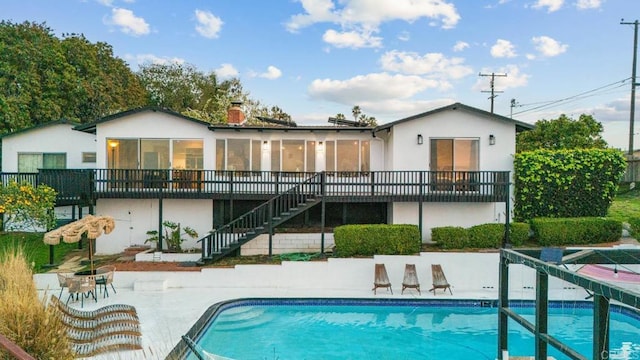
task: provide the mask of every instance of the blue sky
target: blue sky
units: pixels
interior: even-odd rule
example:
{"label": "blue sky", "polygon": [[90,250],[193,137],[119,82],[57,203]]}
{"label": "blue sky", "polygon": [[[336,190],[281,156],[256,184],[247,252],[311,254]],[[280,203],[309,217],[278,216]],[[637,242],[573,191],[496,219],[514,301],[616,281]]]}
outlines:
{"label": "blue sky", "polygon": [[[278,105],[299,124],[327,124],[327,117],[343,112],[350,119],[353,105],[359,105],[364,113],[385,123],[455,102],[490,110],[490,78],[478,74],[508,74],[496,78],[494,112],[526,122],[554,118],[563,113],[576,118],[583,113],[590,114],[605,125],[605,138],[611,145],[624,149],[628,148],[630,95],[633,46],[633,26],[619,24],[640,19],[640,0],[213,0],[182,0],[168,1],[146,0],[3,0],[1,18],[15,22],[29,21],[44,22],[59,36],[63,33],[82,33],[92,42],[103,41],[112,45],[116,56],[124,59],[135,71],[141,63],[174,61],[192,64],[203,72],[215,71],[220,77],[237,76],[251,96],[266,105]],[[635,127],[635,148],[640,148],[640,120]]]}

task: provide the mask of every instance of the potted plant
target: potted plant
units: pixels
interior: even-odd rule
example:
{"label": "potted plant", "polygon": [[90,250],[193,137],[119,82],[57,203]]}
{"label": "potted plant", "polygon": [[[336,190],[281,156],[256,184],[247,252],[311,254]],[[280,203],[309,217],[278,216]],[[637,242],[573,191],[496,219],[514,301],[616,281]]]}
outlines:
{"label": "potted plant", "polygon": [[[194,239],[198,237],[198,233],[193,229],[189,227],[181,227],[182,224],[171,221],[164,221],[162,224],[165,232],[164,239],[167,244],[167,251],[172,252],[181,252],[182,250],[181,243],[187,240],[184,236],[187,236]],[[151,230],[146,233],[149,237],[145,242],[155,242],[159,241],[158,230]]]}

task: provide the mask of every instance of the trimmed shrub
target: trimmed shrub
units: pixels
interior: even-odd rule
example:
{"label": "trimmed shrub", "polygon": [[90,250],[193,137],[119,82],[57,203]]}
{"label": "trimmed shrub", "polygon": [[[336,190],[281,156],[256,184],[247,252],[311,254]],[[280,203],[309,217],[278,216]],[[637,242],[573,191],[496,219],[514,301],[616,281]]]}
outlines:
{"label": "trimmed shrub", "polygon": [[616,241],[620,239],[622,231],[622,222],[611,219],[596,217],[584,217],[582,218],[537,218],[531,220],[531,227],[534,233],[535,240],[542,246],[571,245],[593,244]]}
{"label": "trimmed shrub", "polygon": [[636,237],[640,236],[640,218],[638,217],[632,217],[627,220],[630,226],[630,228],[631,236]]}
{"label": "trimmed shrub", "polygon": [[488,223],[474,226],[468,229],[469,238],[469,242],[468,246],[475,248],[500,248],[504,237],[505,229],[505,225],[497,223]]}
{"label": "trimmed shrub", "polygon": [[530,225],[527,223],[519,222],[515,222],[510,224],[510,243],[515,246],[521,246],[529,239],[530,235]]}
{"label": "trimmed shrub", "polygon": [[466,247],[469,243],[469,235],[468,231],[464,228],[460,227],[448,226],[440,227],[432,228],[431,234],[432,236],[432,241],[436,242],[441,248],[446,249],[458,249]]}
{"label": "trimmed shrub", "polygon": [[345,225],[334,228],[334,240],[336,248],[336,252],[339,257],[386,255],[407,255],[419,253],[421,249],[421,237],[417,225],[397,224],[388,225],[386,224],[372,224],[368,225]]}

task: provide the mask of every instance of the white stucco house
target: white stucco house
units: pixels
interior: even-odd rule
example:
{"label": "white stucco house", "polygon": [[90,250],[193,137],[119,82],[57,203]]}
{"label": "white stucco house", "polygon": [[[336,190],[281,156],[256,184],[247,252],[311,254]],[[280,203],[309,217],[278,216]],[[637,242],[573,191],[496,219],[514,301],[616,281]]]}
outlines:
{"label": "white stucco house", "polygon": [[[375,127],[368,127],[357,124],[318,126],[272,125],[247,125],[237,103],[229,111],[229,124],[211,124],[164,109],[151,107],[130,110],[76,126],[64,123],[55,123],[3,136],[2,150],[3,182],[11,173],[45,171],[53,183],[59,184],[69,178],[68,173],[73,170],[75,183],[86,183],[75,196],[89,201],[78,206],[99,215],[110,215],[116,219],[116,229],[96,244],[98,253],[116,253],[131,245],[144,244],[149,230],[159,229],[162,220],[170,220],[196,229],[205,240],[188,240],[182,247],[200,247],[209,254],[231,249],[240,241],[242,253],[264,252],[268,242],[279,241],[275,251],[285,252],[292,249],[317,248],[331,239],[329,228],[348,223],[407,223],[420,225],[424,241],[429,241],[431,228],[439,226],[466,226],[494,222],[503,223],[510,210],[508,181],[512,172],[516,133],[533,127],[528,124],[461,104],[457,103]],[[274,227],[311,231],[311,234],[292,236],[275,231]],[[47,160],[50,156],[55,159],[53,168]],[[72,191],[67,191],[68,198],[73,199]],[[213,228],[218,235],[208,235]]]}

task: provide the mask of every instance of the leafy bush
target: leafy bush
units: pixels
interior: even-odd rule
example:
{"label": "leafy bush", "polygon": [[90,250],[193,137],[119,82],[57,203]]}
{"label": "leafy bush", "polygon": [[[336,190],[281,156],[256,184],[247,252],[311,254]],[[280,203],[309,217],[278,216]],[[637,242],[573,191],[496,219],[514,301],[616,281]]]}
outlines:
{"label": "leafy bush", "polygon": [[620,238],[622,230],[622,222],[612,219],[593,217],[584,217],[582,218],[537,218],[531,220],[531,227],[534,233],[535,240],[542,246],[591,244],[616,241]]}
{"label": "leafy bush", "polygon": [[[437,227],[432,229],[432,240],[439,244],[443,249],[481,248],[500,248],[504,239],[504,233],[505,225],[498,223],[488,223],[474,226],[467,229],[460,227]],[[510,244],[517,246],[522,245],[529,237],[530,226],[526,223],[510,223]]]}
{"label": "leafy bush", "polygon": [[640,236],[640,218],[638,217],[632,217],[628,219],[628,222],[630,226],[631,234],[632,236],[636,237]]}
{"label": "leafy bush", "polygon": [[529,239],[530,235],[530,225],[527,223],[519,222],[515,222],[510,224],[510,243],[515,246],[521,246]]}
{"label": "leafy bush", "polygon": [[624,156],[619,150],[609,149],[582,149],[578,150],[560,150],[556,151],[542,150],[518,153],[514,159],[515,181],[514,193],[515,197],[514,217],[520,221],[541,217],[552,217],[556,218],[594,216],[606,216],[607,211],[617,190],[618,182],[625,170],[626,164]]}
{"label": "leafy bush", "polygon": [[467,230],[469,235],[469,242],[468,246],[476,248],[500,248],[503,241],[505,230],[505,225],[497,223],[487,223],[489,224],[484,224],[473,226]]}
{"label": "leafy bush", "polygon": [[[182,252],[181,244],[187,240],[184,236],[188,236],[193,239],[198,237],[198,232],[190,227],[181,227],[182,224],[167,220],[162,223],[164,227],[165,235],[163,239],[167,244],[168,249],[167,250],[171,252]],[[158,230],[150,230],[145,233],[150,237],[144,241],[146,242],[158,242],[159,238]]]}
{"label": "leafy bush", "polygon": [[466,247],[470,244],[469,235],[468,231],[464,228],[460,227],[447,226],[441,227],[432,228],[432,241],[436,242],[441,247],[444,249],[458,249]]}
{"label": "leafy bush", "polygon": [[394,224],[395,225],[377,224],[369,225],[345,225],[334,228],[334,239],[337,255],[341,257],[384,255],[406,255],[418,253],[421,248],[421,239],[418,227],[414,225]]}
{"label": "leafy bush", "polygon": [[[40,301],[33,278],[32,271],[21,248],[14,248],[0,252],[0,309],[0,333],[19,346],[36,359],[75,359],[62,321],[52,307],[48,308]],[[5,358],[1,350],[0,358]]]}

